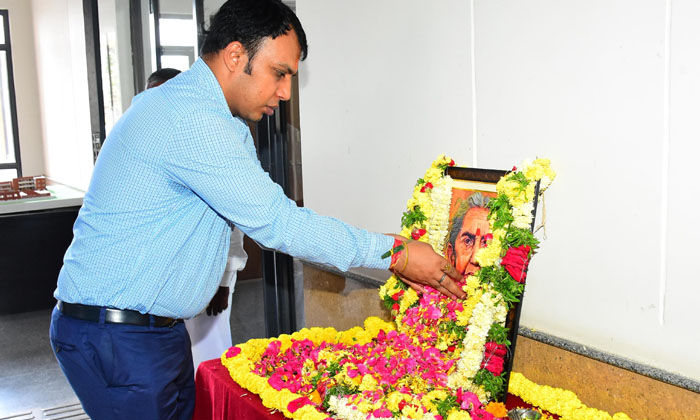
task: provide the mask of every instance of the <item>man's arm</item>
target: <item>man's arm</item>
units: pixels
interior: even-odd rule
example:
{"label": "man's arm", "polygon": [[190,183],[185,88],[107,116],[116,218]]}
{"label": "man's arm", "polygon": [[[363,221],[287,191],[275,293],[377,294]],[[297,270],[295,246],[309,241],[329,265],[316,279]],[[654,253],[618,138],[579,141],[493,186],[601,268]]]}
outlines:
{"label": "man's arm", "polygon": [[229,297],[235,286],[237,272],[243,270],[246,264],[248,256],[243,247],[243,233],[233,225],[230,240],[227,264],[221,280],[220,286],[211,301],[206,310],[207,315],[217,315],[227,309],[229,304]]}

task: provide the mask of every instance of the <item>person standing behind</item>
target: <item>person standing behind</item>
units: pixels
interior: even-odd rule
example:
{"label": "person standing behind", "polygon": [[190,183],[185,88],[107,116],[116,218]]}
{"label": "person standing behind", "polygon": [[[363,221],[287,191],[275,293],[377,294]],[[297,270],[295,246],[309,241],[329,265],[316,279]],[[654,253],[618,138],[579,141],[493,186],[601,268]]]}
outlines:
{"label": "person standing behind", "polygon": [[[244,269],[248,257],[243,247],[243,233],[238,229],[232,226],[227,264],[223,274],[219,288],[206,309],[194,317],[184,321],[192,346],[192,355],[195,373],[201,362],[219,357],[222,351],[232,346],[232,339],[230,323],[231,303],[231,298],[235,285],[238,272]],[[146,89],[157,87],[179,74],[180,70],[169,68],[163,68],[154,72],[148,77]]]}
{"label": "person standing behind", "polygon": [[232,227],[227,264],[218,290],[206,308],[206,313],[202,312],[193,318],[184,320],[192,345],[192,355],[195,372],[201,362],[212,359],[219,358],[224,351],[233,345],[230,322],[231,314],[231,299],[237,278],[237,272],[245,268],[248,256],[243,247],[243,233],[239,228]]}
{"label": "person standing behind", "polygon": [[262,246],[345,271],[352,267],[390,269],[416,290],[428,285],[453,298],[466,296],[457,282],[462,276],[427,244],[390,234],[371,232],[297,206],[261,167],[246,121],[259,121],[263,115],[273,115],[280,101],[290,100],[291,79],[308,50],[305,33],[295,13],[280,0],[228,0],[215,15],[202,47],[201,58],[188,70],[155,89],[149,89],[136,96],[126,113],[114,125],[99,155],[73,231],[74,238],[66,252],[54,295],[58,302],[52,314],[50,337],[56,359],[88,415],[94,419],[190,419],[194,409],[195,387],[190,338],[182,320],[200,314],[217,291],[226,263],[232,224]]}
{"label": "person standing behind", "polygon": [[147,80],[146,89],[148,89],[159,86],[174,77],[181,73],[181,71],[177,69],[171,68],[164,68],[157,70],[150,75]]}

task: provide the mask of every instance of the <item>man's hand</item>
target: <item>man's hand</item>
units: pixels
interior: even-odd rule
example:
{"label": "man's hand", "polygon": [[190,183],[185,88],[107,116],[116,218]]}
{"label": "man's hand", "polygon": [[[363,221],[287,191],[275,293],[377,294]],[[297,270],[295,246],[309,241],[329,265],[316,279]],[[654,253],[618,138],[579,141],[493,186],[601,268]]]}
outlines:
{"label": "man's hand", "polygon": [[429,285],[449,297],[462,299],[467,296],[457,283],[463,277],[446,259],[435,253],[431,245],[423,242],[415,241],[408,242],[405,238],[394,235],[391,235],[398,239],[404,240],[405,249],[401,252],[393,271],[397,276],[416,291],[423,292],[423,285]]}
{"label": "man's hand", "polygon": [[228,308],[229,287],[220,287],[216,293],[211,300],[206,310],[207,315],[217,315],[223,311]]}

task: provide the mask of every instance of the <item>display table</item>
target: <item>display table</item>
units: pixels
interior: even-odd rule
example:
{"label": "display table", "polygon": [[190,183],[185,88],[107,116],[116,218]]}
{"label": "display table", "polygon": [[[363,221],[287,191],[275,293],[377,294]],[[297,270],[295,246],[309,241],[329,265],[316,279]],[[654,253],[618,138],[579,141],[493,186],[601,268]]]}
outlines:
{"label": "display table", "polygon": [[[231,419],[262,420],[277,419],[281,420],[286,418],[282,413],[263,407],[260,397],[241,387],[232,380],[226,367],[222,365],[218,358],[201,363],[196,374],[196,399],[193,420],[218,420]],[[518,397],[508,394],[505,406],[509,409],[519,407],[531,408]],[[550,415],[555,419],[559,417]]]}
{"label": "display table", "polygon": [[222,365],[218,358],[200,363],[196,376],[196,392],[195,409],[193,420],[234,419],[286,419],[283,414],[264,407],[258,395],[251,393],[234,382],[230,376],[227,368]]}
{"label": "display table", "polygon": [[73,238],[73,227],[85,192],[56,183],[46,186],[52,196],[0,201],[0,259],[1,272],[0,281],[0,314],[11,314],[52,308],[56,302],[53,296],[59,271],[61,269],[65,252]]}

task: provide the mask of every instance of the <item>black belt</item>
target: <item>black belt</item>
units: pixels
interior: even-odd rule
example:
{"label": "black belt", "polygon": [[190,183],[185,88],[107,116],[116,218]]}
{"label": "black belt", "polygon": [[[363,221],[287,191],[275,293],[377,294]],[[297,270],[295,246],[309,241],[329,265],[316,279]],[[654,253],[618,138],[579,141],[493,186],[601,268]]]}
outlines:
{"label": "black belt", "polygon": [[104,323],[126,324],[142,326],[167,327],[173,327],[183,320],[146,314],[141,314],[140,312],[131,310],[124,310],[106,307],[93,306],[63,302],[59,300],[57,306],[60,311],[65,315],[69,317],[87,321],[99,322],[102,310],[105,311]]}

